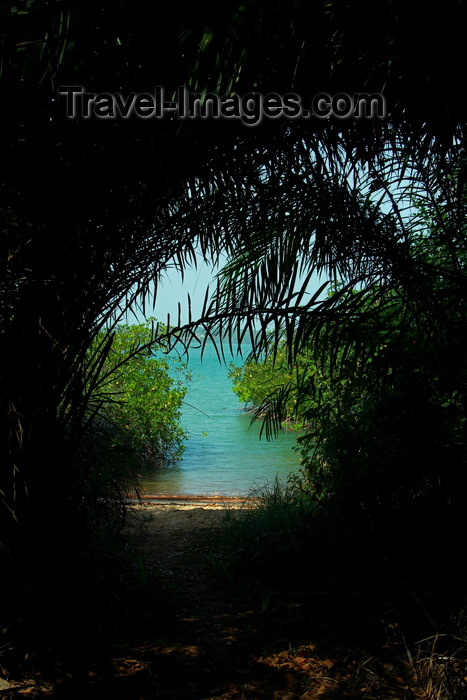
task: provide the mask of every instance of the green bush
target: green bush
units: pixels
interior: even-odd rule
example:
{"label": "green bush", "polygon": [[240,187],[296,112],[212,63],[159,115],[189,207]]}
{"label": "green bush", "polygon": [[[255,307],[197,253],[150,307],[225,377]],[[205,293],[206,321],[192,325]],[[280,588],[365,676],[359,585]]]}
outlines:
{"label": "green bush", "polygon": [[[287,575],[287,563],[294,566],[299,563],[303,549],[303,537],[307,536],[306,523],[313,518],[317,508],[317,502],[308,489],[306,479],[295,474],[290,474],[286,483],[277,477],[274,481],[252,488],[241,509],[227,509],[223,522],[222,533],[222,541],[225,547],[223,559],[220,563],[220,569],[229,580],[231,586],[244,583],[251,575],[262,578],[266,577],[270,584]],[[292,570],[290,572],[292,584]]]}
{"label": "green bush", "polygon": [[310,353],[304,349],[295,359],[294,363],[290,364],[285,344],[281,344],[274,354],[268,354],[263,360],[248,359],[244,365],[240,367],[231,363],[229,377],[232,381],[234,391],[246,410],[265,421],[266,435],[272,434],[285,425],[299,432],[307,426],[304,418],[305,408],[317,400],[316,393],[304,393],[305,378],[313,376],[314,385],[322,387],[322,373]]}
{"label": "green bush", "polygon": [[84,528],[93,533],[99,532],[105,535],[119,530],[126,520],[128,495],[138,495],[140,479],[145,470],[157,468],[180,459],[184,449],[185,433],[179,423],[181,407],[190,375],[178,358],[156,357],[152,322],[138,325],[120,325],[112,335],[100,334],[89,353],[89,389],[91,393],[87,425],[81,440],[74,453],[73,462],[77,475],[75,498],[79,499],[78,508]]}
{"label": "green bush", "polygon": [[[268,355],[262,362],[250,359],[241,367],[236,366],[231,362],[229,376],[233,383],[233,390],[247,410],[255,409],[265,404],[269,396],[286,384],[293,380],[293,369],[289,367],[284,349],[282,348],[277,353],[275,361]],[[285,419],[286,415],[281,416]]]}
{"label": "green bush", "polygon": [[156,357],[152,345],[152,326],[148,321],[145,325],[119,325],[102,368],[99,395],[102,406],[100,414],[105,416],[106,421],[114,426],[113,441],[115,449],[131,450],[142,466],[158,467],[180,459],[183,452],[186,435],[179,423],[182,402],[186,393],[186,382],[191,377],[178,357]]}

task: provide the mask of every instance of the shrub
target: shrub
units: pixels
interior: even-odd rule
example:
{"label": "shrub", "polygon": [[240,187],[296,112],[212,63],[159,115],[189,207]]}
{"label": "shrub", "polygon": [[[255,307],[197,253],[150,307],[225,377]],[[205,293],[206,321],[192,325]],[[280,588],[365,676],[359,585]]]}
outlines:
{"label": "shrub", "polygon": [[178,357],[165,358],[156,356],[152,345],[152,329],[149,323],[138,325],[123,325],[118,327],[101,372],[100,392],[101,410],[107,422],[114,425],[113,446],[117,449],[132,450],[142,466],[157,467],[180,459],[184,449],[183,441],[186,436],[179,423],[182,402],[186,392],[186,382],[190,376]]}

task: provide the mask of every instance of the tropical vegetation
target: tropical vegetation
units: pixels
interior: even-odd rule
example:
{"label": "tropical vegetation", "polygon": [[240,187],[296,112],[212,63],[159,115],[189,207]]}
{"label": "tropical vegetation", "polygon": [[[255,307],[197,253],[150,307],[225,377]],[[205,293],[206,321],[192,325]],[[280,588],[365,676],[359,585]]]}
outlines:
{"label": "tropical vegetation", "polygon": [[[153,324],[148,320],[145,324],[131,325],[118,325],[111,337],[111,344],[96,381],[91,402],[95,414],[101,420],[105,418],[107,425],[114,427],[116,444],[120,443],[130,446],[141,467],[156,468],[179,460],[183,454],[185,434],[179,423],[181,408],[190,376],[177,354],[167,358],[160,350],[157,357],[153,336]],[[91,350],[91,356],[105,339],[102,335],[97,337]]]}
{"label": "tropical vegetation", "polygon": [[[466,62],[467,17],[462,1],[450,0],[441,7],[419,2],[265,2],[192,5],[186,15],[175,4],[24,1],[1,6],[3,128],[0,135],[0,225],[3,234],[0,327],[3,368],[0,384],[0,556],[8,605],[1,624],[8,648],[18,646],[43,611],[60,613],[66,596],[60,590],[63,568],[81,571],[80,553],[93,547],[82,517],[93,460],[81,460],[94,409],[95,387],[111,349],[111,333],[135,302],[148,309],[168,269],[183,271],[200,257],[211,264],[228,259],[196,319],[187,300],[189,322],[167,319],[172,329],[154,327],[149,343],[188,346],[201,334],[235,345],[250,337],[256,358],[283,348],[290,373],[308,356],[324,376],[325,401],[306,370],[298,374],[294,396],[282,393],[320,434],[303,440],[314,488],[317,480],[334,503],[385,523],[394,516],[400,531],[424,532],[435,510],[449,529],[449,552],[462,551],[465,457],[465,263],[465,204],[466,162],[465,103],[457,80]],[[79,85],[112,93],[149,92],[161,84],[170,96],[183,84],[191,91],[229,94],[298,92],[305,102],[319,92],[384,92],[388,115],[382,120],[268,120],[253,129],[225,120],[69,120],[56,92],[59,85]],[[310,281],[319,272],[324,288],[313,291]],[[93,362],[88,354],[106,331]]]}
{"label": "tropical vegetation", "polygon": [[181,459],[185,446],[186,435],[180,424],[181,409],[190,375],[177,355],[166,357],[162,349],[153,343],[154,320],[149,320],[143,324],[119,324],[112,333],[99,333],[88,353],[88,364],[98,363],[100,368],[87,389],[90,393],[82,440],[72,459],[80,476],[76,481],[75,488],[81,499],[80,511],[83,529],[90,529],[92,533],[111,534],[119,531],[126,521],[128,496],[139,496],[141,489],[141,479],[162,467],[173,465]]}
{"label": "tropical vegetation", "polygon": [[[460,288],[465,270],[465,225],[448,233],[448,221],[443,214],[436,223],[432,209],[420,206],[412,209],[411,231],[406,248],[406,276],[393,280],[352,289],[346,299],[352,314],[325,321],[303,342],[299,352],[285,355],[286,344],[276,348],[262,362],[252,358],[241,368],[233,368],[231,374],[238,397],[264,421],[272,434],[286,418],[301,428],[300,451],[307,477],[320,501],[338,498],[340,512],[357,509],[373,520],[390,518],[390,513],[413,517],[418,508],[461,514],[456,495],[464,491],[466,420],[462,363],[459,353],[466,332],[464,302]],[[330,306],[343,294],[343,287],[337,287],[322,304]],[[442,200],[437,198],[437,213],[442,212]]]}

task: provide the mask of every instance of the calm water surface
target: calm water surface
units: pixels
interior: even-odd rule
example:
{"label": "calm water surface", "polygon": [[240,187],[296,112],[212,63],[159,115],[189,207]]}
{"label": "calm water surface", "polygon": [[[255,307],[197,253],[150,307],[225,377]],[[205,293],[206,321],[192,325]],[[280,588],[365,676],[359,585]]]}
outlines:
{"label": "calm water surface", "polygon": [[[241,412],[241,405],[232,390],[232,384],[228,377],[228,366],[220,364],[212,346],[207,346],[202,361],[198,350],[191,350],[188,365],[193,374],[193,380],[189,383],[182,414],[182,425],[189,435],[182,461],[177,465],[148,475],[143,485],[145,492],[152,494],[194,494],[245,495],[253,485],[260,485],[273,480],[278,475],[285,479],[290,472],[299,472],[299,459],[293,448],[296,444],[296,433],[282,431],[276,439],[268,442],[265,438],[259,439],[260,424],[250,425],[251,417]],[[241,365],[243,361],[239,357],[234,363]]]}

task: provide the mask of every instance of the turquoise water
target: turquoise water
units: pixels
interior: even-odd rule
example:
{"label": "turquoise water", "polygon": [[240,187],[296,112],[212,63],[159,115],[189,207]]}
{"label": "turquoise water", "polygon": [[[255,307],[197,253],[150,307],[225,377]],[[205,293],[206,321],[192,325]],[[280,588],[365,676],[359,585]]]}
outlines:
{"label": "turquoise water", "polygon": [[[268,442],[265,438],[259,439],[260,425],[256,423],[251,425],[251,417],[241,411],[241,405],[233,391],[231,382],[228,378],[228,366],[219,363],[214,349],[211,345],[206,347],[202,361],[198,350],[191,349],[188,366],[193,374],[193,380],[189,383],[182,415],[182,425],[189,435],[182,461],[176,465],[148,475],[143,485],[146,493],[155,494],[174,494],[245,495],[253,485],[260,485],[273,480],[277,474],[284,479],[291,472],[299,472],[299,459],[293,448],[296,444],[296,433],[281,431],[276,439]],[[242,359],[234,359],[236,364],[241,365]]]}

